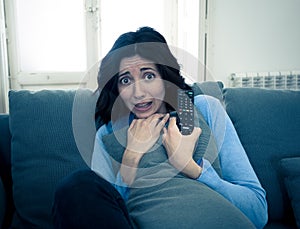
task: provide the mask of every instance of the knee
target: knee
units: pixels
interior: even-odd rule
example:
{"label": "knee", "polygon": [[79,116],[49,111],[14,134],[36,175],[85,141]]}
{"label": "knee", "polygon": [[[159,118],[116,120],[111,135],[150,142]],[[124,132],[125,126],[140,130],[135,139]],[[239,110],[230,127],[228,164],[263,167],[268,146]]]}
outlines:
{"label": "knee", "polygon": [[92,170],[80,170],[72,173],[63,179],[58,185],[55,192],[55,200],[64,199],[79,195],[79,197],[84,193],[85,193],[92,190],[90,189],[94,186],[92,177],[96,175]]}
{"label": "knee", "polygon": [[91,190],[94,186],[93,182],[93,178],[96,174],[90,170],[81,170],[72,173],[63,179],[58,185],[55,192],[54,197],[54,202],[52,207],[52,211],[53,221],[55,228],[80,228],[75,224],[79,223],[76,220],[80,219],[82,214],[82,210],[88,213],[87,209],[82,209],[86,206],[87,208],[90,203],[86,197],[90,195]]}
{"label": "knee", "polygon": [[62,202],[75,203],[73,202],[79,203],[78,202],[91,199],[91,197],[96,197],[109,195],[112,196],[119,195],[115,189],[109,182],[97,175],[94,171],[88,169],[86,170],[82,170],[76,171],[71,174],[62,180],[58,185],[55,192],[55,203]]}
{"label": "knee", "polygon": [[[82,170],[73,173],[67,177],[59,184],[55,193],[54,204],[52,209],[53,221],[56,228],[91,228],[90,225],[94,225],[103,224],[102,226],[98,226],[93,228],[102,228],[103,225],[120,224],[124,222],[128,224],[128,214],[124,203],[119,193],[111,184],[91,170]],[[120,215],[121,221],[115,222],[112,218],[116,217],[116,215]],[[121,228],[119,227],[108,227],[111,228]]]}
{"label": "knee", "polygon": [[56,188],[54,195],[54,200],[52,208],[52,212],[55,221],[60,222],[63,218],[67,219],[77,215],[80,216],[80,210],[78,207],[82,208],[89,205],[95,196],[95,181],[97,175],[91,170],[80,170],[72,173],[66,177],[60,182]]}

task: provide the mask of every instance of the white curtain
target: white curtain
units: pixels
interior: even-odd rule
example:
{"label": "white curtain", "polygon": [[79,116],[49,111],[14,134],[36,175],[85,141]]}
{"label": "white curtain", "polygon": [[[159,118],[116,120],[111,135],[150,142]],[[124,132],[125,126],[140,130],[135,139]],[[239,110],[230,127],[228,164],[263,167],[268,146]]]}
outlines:
{"label": "white curtain", "polygon": [[7,53],[6,42],[5,23],[4,10],[3,1],[0,1],[0,113],[8,113],[8,92],[9,88],[8,77]]}

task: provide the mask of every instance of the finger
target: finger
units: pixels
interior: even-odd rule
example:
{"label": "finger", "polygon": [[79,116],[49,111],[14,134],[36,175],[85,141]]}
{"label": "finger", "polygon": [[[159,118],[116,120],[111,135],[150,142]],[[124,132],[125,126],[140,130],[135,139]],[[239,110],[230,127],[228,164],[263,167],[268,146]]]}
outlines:
{"label": "finger", "polygon": [[148,117],[148,119],[158,119],[163,118],[165,114],[161,113],[156,113]]}
{"label": "finger", "polygon": [[158,122],[158,120],[163,118],[164,114],[154,114],[150,116],[145,119],[145,121],[147,121],[149,123],[153,123],[153,121]]}
{"label": "finger", "polygon": [[202,132],[202,129],[198,127],[194,127],[194,129],[192,133],[192,135],[196,137],[197,139],[199,137]]}
{"label": "finger", "polygon": [[169,126],[170,126],[174,127],[176,124],[176,117],[171,117],[169,122]]}
{"label": "finger", "polygon": [[166,132],[168,132],[166,127],[163,128],[163,133],[166,134],[168,133]]}
{"label": "finger", "polygon": [[158,126],[160,127],[160,131],[161,129],[167,121],[169,119],[165,117],[167,115],[163,114],[155,114],[151,116],[150,116],[148,120],[147,121],[154,127]]}
{"label": "finger", "polygon": [[166,113],[163,118],[156,123],[156,126],[154,126],[154,130],[156,134],[160,134],[163,128],[165,128],[166,122],[168,121],[169,117],[168,113],[167,115]]}
{"label": "finger", "polygon": [[166,127],[164,127],[163,129],[162,140],[163,144],[164,143],[167,135],[167,131],[168,132]]}
{"label": "finger", "polygon": [[137,119],[133,119],[129,127],[129,129],[132,129],[133,128],[135,124]]}
{"label": "finger", "polygon": [[169,119],[169,115],[170,116],[168,113],[166,114],[162,117],[158,123],[158,124],[162,126],[162,127],[165,126],[165,125]]}

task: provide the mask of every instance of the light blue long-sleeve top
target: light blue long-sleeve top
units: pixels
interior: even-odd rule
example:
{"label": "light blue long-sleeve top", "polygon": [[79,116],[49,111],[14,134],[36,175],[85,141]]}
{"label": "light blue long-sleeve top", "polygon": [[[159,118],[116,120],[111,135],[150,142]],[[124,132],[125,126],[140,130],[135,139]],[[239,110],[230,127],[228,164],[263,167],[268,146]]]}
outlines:
{"label": "light blue long-sleeve top", "polygon": [[[219,155],[220,165],[222,173],[222,179],[217,173],[211,165],[209,161],[204,158],[196,162],[203,167],[202,173],[196,180],[205,184],[222,195],[234,205],[240,209],[253,223],[258,228],[263,228],[268,219],[267,210],[266,194],[259,181],[251,165],[244,149],[239,139],[235,129],[229,117],[220,102],[215,98],[205,95],[199,95],[194,98],[195,106],[202,114],[210,128],[215,138]],[[102,140],[102,136],[112,133],[112,122],[104,125],[97,131],[92,159],[92,169],[106,180],[113,184],[125,200],[127,199],[129,187],[123,182],[119,172],[115,177],[111,159],[105,148]]]}

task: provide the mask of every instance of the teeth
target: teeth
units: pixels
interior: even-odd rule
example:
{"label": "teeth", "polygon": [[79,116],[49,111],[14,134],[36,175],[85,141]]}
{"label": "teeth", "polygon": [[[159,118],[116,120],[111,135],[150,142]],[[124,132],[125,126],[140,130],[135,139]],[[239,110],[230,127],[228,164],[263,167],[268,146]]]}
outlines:
{"label": "teeth", "polygon": [[141,108],[146,107],[151,103],[149,102],[147,103],[140,103],[135,105],[135,106]]}

